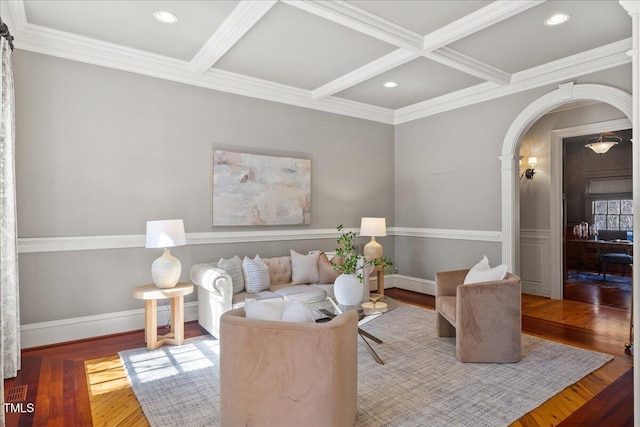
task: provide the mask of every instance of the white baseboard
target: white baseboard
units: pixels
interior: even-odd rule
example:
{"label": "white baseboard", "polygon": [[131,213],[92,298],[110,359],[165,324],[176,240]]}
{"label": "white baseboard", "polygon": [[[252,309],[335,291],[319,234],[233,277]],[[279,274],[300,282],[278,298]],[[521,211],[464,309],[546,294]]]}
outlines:
{"label": "white baseboard", "polygon": [[[78,340],[142,329],[145,323],[144,309],[132,310],[88,316],[22,325],[21,330],[21,348],[25,349],[70,341]],[[385,288],[395,287],[435,296],[435,282],[429,280],[394,274],[385,276]],[[159,302],[158,315],[158,325],[166,324],[169,319],[169,309],[168,300]],[[197,302],[187,302],[185,306],[185,321],[193,321],[198,319]],[[370,279],[370,286],[372,290],[376,289],[375,277]]]}
{"label": "white baseboard", "polygon": [[387,286],[385,281],[385,288],[390,287],[394,287],[398,288],[412,291],[429,295],[435,295],[435,281],[413,277],[395,274],[396,275],[391,276],[390,281],[391,282],[389,286]]}
{"label": "white baseboard", "polygon": [[[23,349],[83,339],[135,330],[144,329],[145,321],[144,308],[126,311],[52,321],[21,325],[21,345]],[[169,316],[169,305],[160,301],[158,305],[158,325],[168,324]],[[184,307],[184,315],[185,321],[197,320],[197,302],[187,302]]]}

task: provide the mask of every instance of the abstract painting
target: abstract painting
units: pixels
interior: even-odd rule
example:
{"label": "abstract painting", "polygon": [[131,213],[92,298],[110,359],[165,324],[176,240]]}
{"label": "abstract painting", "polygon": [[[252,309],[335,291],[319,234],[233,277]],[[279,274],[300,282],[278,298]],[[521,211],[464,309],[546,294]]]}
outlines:
{"label": "abstract painting", "polygon": [[213,226],[254,225],[305,225],[311,223],[311,161],[306,159],[242,153],[220,150],[213,150],[212,158],[213,168],[212,202],[213,208]]}

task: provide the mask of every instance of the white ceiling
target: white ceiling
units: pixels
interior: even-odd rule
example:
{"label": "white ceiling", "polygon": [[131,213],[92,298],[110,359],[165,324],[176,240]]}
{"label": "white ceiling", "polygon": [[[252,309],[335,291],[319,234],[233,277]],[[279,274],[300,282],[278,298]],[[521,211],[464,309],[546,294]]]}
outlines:
{"label": "white ceiling", "polygon": [[[16,48],[119,69],[263,99],[396,124],[470,104],[550,84],[562,83],[593,72],[631,63],[631,18],[617,1],[401,1],[268,1],[154,1],[2,0],[0,13],[14,35]],[[555,27],[544,26],[544,20],[559,10],[572,15],[568,23]],[[158,10],[170,11],[179,17],[177,24],[161,24],[151,15]],[[393,90],[381,86],[387,80],[399,83]]]}

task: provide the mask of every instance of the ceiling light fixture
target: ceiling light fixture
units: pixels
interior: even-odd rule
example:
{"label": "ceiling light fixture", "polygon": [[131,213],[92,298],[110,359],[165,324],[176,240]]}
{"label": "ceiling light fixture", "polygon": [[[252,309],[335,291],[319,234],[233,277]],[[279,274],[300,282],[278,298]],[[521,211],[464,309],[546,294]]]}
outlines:
{"label": "ceiling light fixture", "polygon": [[602,154],[606,153],[610,148],[619,143],[622,142],[622,138],[616,136],[606,135],[604,133],[596,137],[592,137],[587,139],[587,144],[584,146],[593,150],[595,153]]}
{"label": "ceiling light fixture", "polygon": [[387,88],[393,88],[398,86],[398,84],[396,82],[390,81],[383,84],[383,86]]}
{"label": "ceiling light fixture", "polygon": [[558,13],[551,16],[544,21],[544,25],[548,26],[552,26],[559,25],[563,23],[564,23],[570,19],[570,15],[566,13]]}
{"label": "ceiling light fixture", "polygon": [[165,23],[172,24],[177,22],[178,20],[177,16],[170,12],[164,11],[157,11],[153,13],[153,15],[158,21]]}

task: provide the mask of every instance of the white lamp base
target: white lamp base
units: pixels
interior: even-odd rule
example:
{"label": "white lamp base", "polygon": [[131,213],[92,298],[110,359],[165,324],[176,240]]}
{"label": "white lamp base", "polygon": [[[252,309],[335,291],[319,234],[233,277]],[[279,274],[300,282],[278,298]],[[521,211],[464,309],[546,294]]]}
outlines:
{"label": "white lamp base", "polygon": [[376,241],[375,237],[371,236],[371,241],[364,246],[363,251],[365,258],[370,261],[374,259],[382,257],[383,253],[383,247]]}
{"label": "white lamp base", "polygon": [[164,249],[164,253],[152,263],[151,271],[153,280],[158,288],[173,288],[178,283],[181,273],[181,264],[179,260],[171,255],[169,249]]}

